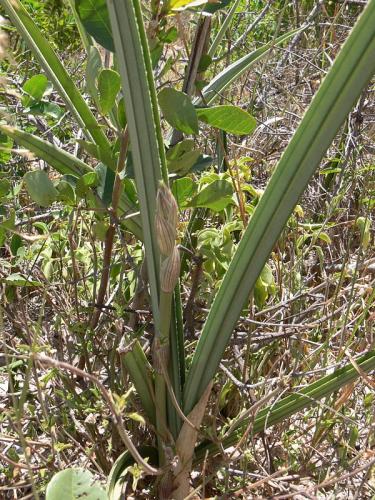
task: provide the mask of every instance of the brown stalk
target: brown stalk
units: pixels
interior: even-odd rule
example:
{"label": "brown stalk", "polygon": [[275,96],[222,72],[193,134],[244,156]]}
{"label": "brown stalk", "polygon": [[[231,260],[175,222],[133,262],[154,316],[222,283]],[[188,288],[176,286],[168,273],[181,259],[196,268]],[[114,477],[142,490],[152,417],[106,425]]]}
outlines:
{"label": "brown stalk", "polygon": [[95,329],[99,321],[102,310],[101,307],[103,305],[109,280],[110,266],[114,240],[116,226],[115,222],[121,193],[122,182],[119,175],[123,169],[125,165],[126,156],[128,148],[129,139],[127,127],[121,135],[121,144],[113,190],[112,197],[111,223],[107,231],[104,248],[102,275],[97,298],[94,302],[98,305],[93,314],[91,320],[90,325],[92,329]]}

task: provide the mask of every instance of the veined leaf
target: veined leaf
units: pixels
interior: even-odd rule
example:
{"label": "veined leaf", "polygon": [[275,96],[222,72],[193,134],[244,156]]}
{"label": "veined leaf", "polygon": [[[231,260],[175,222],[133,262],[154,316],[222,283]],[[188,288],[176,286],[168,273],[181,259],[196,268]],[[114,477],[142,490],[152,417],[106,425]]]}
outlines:
{"label": "veined leaf", "polygon": [[256,127],[256,121],[250,114],[238,107],[230,105],[221,105],[209,108],[200,108],[196,109],[198,119],[213,127],[220,129],[232,134],[241,135],[247,135],[254,131]]}
{"label": "veined leaf", "polygon": [[103,114],[108,114],[113,108],[115,104],[117,95],[120,90],[121,84],[121,80],[120,76],[116,71],[109,69],[103,69],[100,73],[98,79],[98,86],[100,107]]}
{"label": "veined leaf", "polygon": [[185,94],[172,88],[165,88],[159,93],[158,98],[159,104],[162,110],[164,117],[172,127],[173,127],[188,135],[198,133],[198,120],[196,111],[189,97]]}
{"label": "veined leaf", "polygon": [[77,12],[83,25],[87,31],[101,46],[114,53],[114,46],[106,0],[76,0],[75,3]]}
{"label": "veined leaf", "polygon": [[355,26],[322,84],[280,161],[249,223],[212,305],[197,346],[184,390],[184,413],[188,414],[202,395],[209,382],[213,379],[243,306],[285,224],[339,128],[364,87],[371,78],[375,71],[375,1],[370,1]]}

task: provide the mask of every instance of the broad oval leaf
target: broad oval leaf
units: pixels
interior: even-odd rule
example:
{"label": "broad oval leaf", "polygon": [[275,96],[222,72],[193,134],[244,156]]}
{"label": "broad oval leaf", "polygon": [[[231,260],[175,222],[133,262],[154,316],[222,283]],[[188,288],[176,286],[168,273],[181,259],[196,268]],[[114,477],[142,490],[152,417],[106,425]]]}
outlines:
{"label": "broad oval leaf", "polygon": [[102,46],[106,49],[114,53],[114,45],[108,11],[107,8],[106,0],[76,0],[75,4],[77,12],[83,25],[89,34]]}
{"label": "broad oval leaf", "polygon": [[225,180],[216,180],[204,188],[193,198],[189,204],[189,206],[194,207],[205,207],[217,212],[221,211],[229,205],[233,203],[233,189],[232,185],[229,181]]}
{"label": "broad oval leaf", "polygon": [[48,80],[46,76],[42,74],[37,74],[39,75],[35,75],[25,82],[22,88],[27,95],[23,96],[22,101],[23,106],[27,107],[32,104],[41,100],[43,96],[47,89],[48,84]]}
{"label": "broad oval leaf", "polygon": [[98,81],[99,101],[102,114],[108,114],[113,108],[115,104],[117,95],[120,90],[121,84],[121,80],[120,76],[116,71],[109,69],[104,69],[99,73]]}
{"label": "broad oval leaf", "polygon": [[76,500],[84,498],[87,500],[107,500],[107,496],[104,490],[89,471],[81,468],[71,468],[58,472],[52,479],[48,485],[46,495],[46,500]]}
{"label": "broad oval leaf", "polygon": [[47,173],[42,170],[37,170],[28,172],[24,175],[23,179],[28,193],[34,202],[44,207],[46,207],[50,205],[56,200],[58,193],[48,176]]}
{"label": "broad oval leaf", "polygon": [[213,127],[218,128],[232,134],[241,135],[247,135],[254,131],[256,127],[256,120],[250,114],[238,107],[230,105],[220,105],[215,107],[205,108],[200,108],[196,109],[198,119]]}
{"label": "broad oval leaf", "polygon": [[186,206],[187,200],[193,196],[196,189],[196,184],[191,178],[187,177],[183,177],[174,181],[171,189],[174,196],[180,208],[184,208]]}
{"label": "broad oval leaf", "polygon": [[197,161],[201,154],[200,150],[194,149],[195,144],[193,140],[189,139],[185,139],[177,144],[168,151],[166,155],[168,170],[169,172],[176,173],[180,176],[186,175]]}
{"label": "broad oval leaf", "polygon": [[171,88],[164,88],[158,95],[159,104],[165,118],[170,125],[176,129],[186,134],[198,134],[198,122],[196,110],[189,97],[184,93]]}
{"label": "broad oval leaf", "polygon": [[0,198],[5,197],[11,190],[11,184],[8,179],[0,179]]}

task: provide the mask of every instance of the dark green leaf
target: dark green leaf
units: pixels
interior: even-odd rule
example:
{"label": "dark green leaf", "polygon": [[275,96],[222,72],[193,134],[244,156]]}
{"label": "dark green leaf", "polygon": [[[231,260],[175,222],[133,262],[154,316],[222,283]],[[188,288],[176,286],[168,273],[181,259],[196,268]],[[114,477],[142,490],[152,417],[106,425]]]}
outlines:
{"label": "dark green leaf", "polygon": [[0,179],[0,198],[4,197],[5,196],[10,192],[11,186],[10,182],[6,179]]}
{"label": "dark green leaf", "polygon": [[184,93],[171,88],[165,88],[158,95],[159,104],[162,110],[164,117],[171,126],[184,133],[189,135],[192,134],[198,134],[198,120],[196,111],[189,97]]}
{"label": "dark green leaf", "polygon": [[205,12],[211,14],[215,13],[218,10],[223,9],[227,6],[233,1],[231,0],[221,0],[217,2],[207,2],[204,7],[203,10]]}
{"label": "dark green leaf", "polygon": [[127,122],[126,122],[125,103],[123,96],[119,101],[118,103],[117,112],[117,119],[120,126],[123,130],[125,127]]}
{"label": "dark green leaf", "polygon": [[106,49],[114,53],[114,45],[107,7],[106,0],[76,0],[76,9],[83,25],[89,34],[102,46]]}
{"label": "dark green leaf", "polygon": [[18,249],[23,246],[23,241],[21,237],[17,234],[13,234],[10,244],[10,249],[13,256],[16,256],[17,254]]}

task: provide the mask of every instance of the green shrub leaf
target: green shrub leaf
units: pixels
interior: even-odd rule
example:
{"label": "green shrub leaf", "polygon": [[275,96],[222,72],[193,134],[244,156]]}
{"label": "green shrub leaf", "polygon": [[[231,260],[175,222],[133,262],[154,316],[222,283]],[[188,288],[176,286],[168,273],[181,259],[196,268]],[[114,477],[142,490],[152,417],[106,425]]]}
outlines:
{"label": "green shrub leaf", "polygon": [[23,90],[27,95],[23,96],[22,101],[23,106],[27,107],[32,104],[41,100],[44,94],[47,89],[48,84],[48,80],[46,76],[42,74],[38,74],[40,75],[35,75],[28,80],[26,82],[23,86]]}
{"label": "green shrub leaf", "polygon": [[86,500],[107,500],[107,496],[104,490],[89,471],[81,468],[71,468],[58,472],[52,479],[47,488],[46,496],[46,500],[77,500],[83,498]]}
{"label": "green shrub leaf", "polygon": [[106,49],[114,53],[114,45],[107,7],[106,0],[76,0],[76,9],[83,25],[89,34],[102,46]]}
{"label": "green shrub leaf", "polygon": [[98,79],[98,83],[99,97],[100,107],[103,114],[108,114],[113,108],[115,104],[117,94],[120,90],[121,84],[121,79],[119,74],[115,71],[108,69],[103,69],[100,73]]}
{"label": "green shrub leaf", "polygon": [[29,195],[33,201],[42,206],[46,207],[52,204],[56,200],[58,193],[48,176],[47,173],[42,170],[34,170],[36,171],[27,172],[24,176],[24,182]]}
{"label": "green shrub leaf", "polygon": [[207,124],[233,134],[240,135],[247,135],[254,131],[256,127],[256,121],[250,114],[238,107],[230,105],[222,105],[209,108],[198,108],[196,112],[199,119]]}
{"label": "green shrub leaf", "polygon": [[165,118],[170,125],[180,131],[186,134],[198,134],[198,120],[196,111],[189,97],[184,93],[171,88],[165,88],[158,95],[159,104]]}
{"label": "green shrub leaf", "polygon": [[208,208],[214,211],[218,212],[222,210],[230,204],[233,203],[233,188],[230,182],[226,180],[216,180],[204,188],[193,198],[189,204],[189,206],[194,207],[203,207]]}

